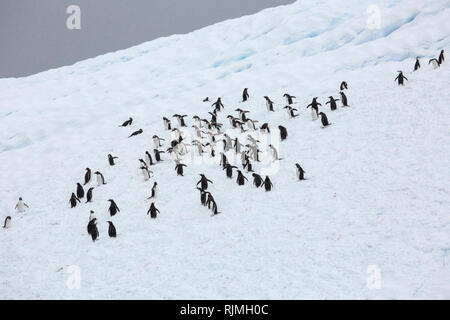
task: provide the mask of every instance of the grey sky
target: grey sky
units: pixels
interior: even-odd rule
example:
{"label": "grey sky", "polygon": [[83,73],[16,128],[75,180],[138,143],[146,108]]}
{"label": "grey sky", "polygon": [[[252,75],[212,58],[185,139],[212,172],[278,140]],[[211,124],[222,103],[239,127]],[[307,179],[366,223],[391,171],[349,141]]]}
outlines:
{"label": "grey sky", "polygon": [[[163,36],[179,33],[185,33],[224,20],[254,13],[266,8],[294,2],[294,0],[0,0],[0,78],[25,76],[78,61],[101,54],[122,49]],[[81,12],[81,30],[68,30],[65,22],[69,16],[65,9],[72,4],[80,6]]]}

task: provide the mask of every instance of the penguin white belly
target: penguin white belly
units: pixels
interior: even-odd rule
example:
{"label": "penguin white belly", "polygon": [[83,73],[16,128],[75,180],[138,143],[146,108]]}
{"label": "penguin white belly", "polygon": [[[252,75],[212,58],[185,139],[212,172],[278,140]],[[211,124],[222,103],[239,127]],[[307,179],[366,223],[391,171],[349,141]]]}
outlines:
{"label": "penguin white belly", "polygon": [[24,212],[25,210],[25,206],[23,202],[19,202],[17,205],[17,211],[20,212]]}
{"label": "penguin white belly", "polygon": [[103,184],[103,180],[101,176],[99,175],[97,175],[97,182],[98,186],[102,185]]}
{"label": "penguin white belly", "polygon": [[10,228],[11,224],[11,219],[6,219],[5,221],[4,228]]}
{"label": "penguin white belly", "polygon": [[318,115],[317,112],[313,107],[312,110],[312,119],[313,121],[318,119]]}

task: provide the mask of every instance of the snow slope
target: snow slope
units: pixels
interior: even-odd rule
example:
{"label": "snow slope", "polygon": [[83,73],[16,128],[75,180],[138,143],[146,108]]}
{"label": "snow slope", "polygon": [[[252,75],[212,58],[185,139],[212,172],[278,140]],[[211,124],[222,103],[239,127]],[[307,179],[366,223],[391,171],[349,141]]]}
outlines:
{"label": "snow slope", "polygon": [[[184,35],[176,35],[24,78],[0,80],[0,220],[12,215],[12,229],[0,229],[0,299],[109,299],[305,299],[393,299],[450,298],[450,269],[447,254],[450,249],[450,125],[449,61],[434,71],[427,62],[450,44],[450,1],[379,1],[381,29],[367,28],[367,9],[373,1],[312,1],[306,0],[221,23]],[[208,95],[212,101],[221,96],[226,109],[219,114],[219,121],[229,128],[227,117],[238,107],[252,111],[248,116],[274,128],[281,123],[288,129],[289,139],[279,144],[280,162],[271,178],[275,189],[267,193],[248,184],[240,187],[217,166],[203,161],[188,164],[184,177],[176,176],[173,163],[163,154],[164,162],[152,167],[155,177],[144,183],[137,160],[154,147],[151,138],[155,133],[169,141],[169,133],[163,130],[162,117],[176,113],[187,114],[189,126],[193,115],[209,118],[210,104],[201,102]],[[347,80],[350,108],[324,109],[332,125],[324,130],[305,107],[315,95],[324,106],[328,96],[337,96],[340,81]],[[102,171],[108,184],[94,189],[94,202],[69,209],[68,200],[78,181],[82,182],[85,167]],[[201,172],[214,182],[210,189],[222,213],[214,218],[199,202],[199,193],[194,187]],[[155,202],[161,213],[155,221],[146,216],[152,183],[157,180],[161,191]],[[94,210],[99,220],[100,239],[94,244],[85,232],[90,210]],[[283,107],[285,92],[295,95],[300,117],[289,120]],[[72,265],[79,267],[82,286],[77,290],[67,285]],[[107,211],[109,198],[115,200],[122,212],[110,219]],[[31,208],[24,213],[14,213],[14,206],[21,195]],[[294,163],[300,162],[309,180],[296,182]],[[119,234],[115,240],[107,237],[107,219],[113,220]],[[400,88],[393,81],[399,69],[410,79]],[[262,96],[267,95],[275,102],[276,112],[268,114]],[[374,275],[372,267],[380,272],[379,290],[367,284]],[[249,87],[250,102],[239,103],[243,87]],[[120,157],[115,167],[108,167],[107,153]],[[131,115],[135,120],[131,128],[116,127]],[[412,74],[415,56],[421,56],[422,69]],[[129,133],[142,127],[144,134],[128,139]]]}

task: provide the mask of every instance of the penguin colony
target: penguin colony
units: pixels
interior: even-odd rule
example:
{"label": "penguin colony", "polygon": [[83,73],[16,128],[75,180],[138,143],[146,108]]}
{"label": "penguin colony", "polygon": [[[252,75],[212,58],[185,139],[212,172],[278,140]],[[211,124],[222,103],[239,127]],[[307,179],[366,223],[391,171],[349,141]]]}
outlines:
{"label": "penguin colony", "polygon": [[[177,120],[179,128],[174,127],[169,118],[163,116],[163,128],[172,134],[170,145],[165,151],[160,150],[165,140],[157,135],[153,135],[153,155],[147,150],[143,153],[145,159],[138,159],[138,164],[145,181],[151,180],[153,172],[148,168],[162,161],[161,154],[167,153],[175,164],[175,171],[178,176],[182,176],[187,165],[181,162],[180,157],[191,152],[198,156],[206,155],[211,159],[217,159],[218,167],[225,171],[226,178],[233,179],[233,173],[236,172],[236,183],[239,188],[250,182],[243,172],[251,173],[253,179],[252,185],[257,188],[264,188],[266,192],[271,191],[274,186],[268,175],[264,178],[253,170],[253,164],[261,162],[259,154],[267,151],[271,154],[273,162],[283,160],[278,156],[278,151],[274,145],[268,144],[268,150],[264,150],[258,137],[269,135],[272,129],[267,122],[258,127],[259,120],[252,119],[247,116],[251,111],[235,108],[236,116],[230,114],[226,117],[229,121],[230,129],[235,129],[242,134],[247,133],[247,142],[240,141],[238,137],[233,139],[223,130],[224,124],[218,121],[219,115],[225,108],[220,96],[211,106],[210,119],[202,118],[196,115],[192,116],[193,124],[194,138],[189,144],[185,142],[184,132],[180,128],[187,128],[185,119],[188,115],[175,114],[171,116]],[[93,191],[96,187],[90,187],[85,194],[83,187],[92,181],[94,173],[96,177],[97,188],[108,183],[100,171],[92,172],[91,168],[85,168],[84,183],[76,183],[76,191],[72,192],[68,202],[72,209],[82,202],[80,201],[86,196],[86,203],[93,202]],[[200,204],[211,210],[213,216],[219,214],[217,203],[207,187],[214,182],[201,173],[200,178],[195,187],[200,193]],[[323,129],[331,125],[326,114],[318,109],[324,106],[314,97],[310,103],[306,105],[306,109],[311,108],[312,121],[320,119]],[[339,100],[330,95],[325,105],[329,105],[331,112],[338,109],[338,100],[342,107],[349,107],[347,97],[344,91],[349,89],[346,81],[342,81],[339,88]],[[147,212],[151,219],[156,219],[160,212],[154,201],[158,192],[158,184],[155,180],[148,196],[152,201]],[[90,210],[87,231],[94,243],[98,238],[99,234],[97,226],[98,221],[93,210]],[[299,116],[298,109],[293,107],[295,96],[285,93],[283,97],[286,102],[285,109],[290,120]],[[242,169],[230,163],[225,153],[233,149],[235,155],[240,157]],[[428,61],[435,70],[445,61],[443,49],[437,58],[433,58]],[[121,212],[114,199],[109,199],[108,211],[111,217]],[[298,181],[306,180],[305,176],[306,172],[299,163],[295,163],[296,177]],[[276,112],[275,103],[268,96],[264,96],[267,112]],[[29,207],[20,196],[15,208],[18,212],[24,212]],[[288,130],[280,124],[278,128],[280,142],[286,140],[288,136]],[[108,235],[113,239],[118,235],[113,222],[108,220]],[[398,76],[393,80],[403,86],[407,80],[402,71],[398,71]],[[110,166],[116,166],[116,159],[120,158],[107,154],[107,161]],[[242,93],[242,103],[250,99],[249,89],[245,88]],[[144,132],[142,128],[130,133],[127,138],[136,137]],[[7,216],[2,227],[6,229],[11,227],[11,216]],[[132,125],[134,120],[130,118],[117,127],[127,127]],[[422,68],[418,56],[413,67],[414,72]],[[211,102],[207,96],[202,102]]]}

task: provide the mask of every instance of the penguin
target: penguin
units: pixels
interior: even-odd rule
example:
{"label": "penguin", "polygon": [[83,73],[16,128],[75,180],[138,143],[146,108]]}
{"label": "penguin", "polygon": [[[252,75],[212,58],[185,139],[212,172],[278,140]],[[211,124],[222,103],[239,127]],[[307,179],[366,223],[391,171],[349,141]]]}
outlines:
{"label": "penguin", "polygon": [[408,82],[408,79],[403,75],[402,71],[398,71],[399,74],[398,75],[394,80],[394,81],[398,80],[398,85],[402,85],[403,87],[404,83],[404,79],[406,79]]}
{"label": "penguin", "polygon": [[339,92],[341,97],[342,107],[348,107],[348,103],[347,98],[344,92],[342,91]]}
{"label": "penguin", "polygon": [[122,123],[119,127],[125,127],[131,125],[133,121],[134,120],[130,117],[129,119]]}
{"label": "penguin", "polygon": [[87,196],[86,199],[87,197],[86,203],[91,202],[92,202],[92,195],[93,197],[92,190],[95,188],[93,187],[92,187],[88,189],[86,196]]}
{"label": "penguin", "polygon": [[237,179],[236,181],[238,185],[243,185],[245,184],[245,180],[249,181],[248,180],[245,176],[244,176],[240,170],[237,170],[238,176],[237,175]]}
{"label": "penguin", "polygon": [[288,135],[287,130],[286,128],[280,125],[278,126],[280,133],[280,137],[281,141],[286,140]]}
{"label": "penguin", "polygon": [[108,210],[110,214],[110,216],[114,216],[117,212],[120,212],[120,210],[113,199],[109,199],[108,201],[110,202],[110,206]]}
{"label": "penguin", "polygon": [[93,210],[90,210],[89,222],[90,221],[91,221],[96,218],[95,214]]}
{"label": "penguin", "polygon": [[414,71],[418,70],[418,68],[419,70],[421,66],[420,64],[419,57],[416,57],[416,61],[414,67]]}
{"label": "penguin", "polygon": [[264,96],[264,97],[266,101],[267,110],[269,111],[273,111],[274,113],[273,104],[273,100],[272,102],[268,96]]}
{"label": "penguin", "polygon": [[6,229],[11,227],[11,216],[7,216],[4,221],[3,229],[4,228]]}
{"label": "penguin", "polygon": [[152,199],[156,198],[158,189],[157,188],[157,182],[154,182],[153,186],[151,190],[151,196],[146,199]]}
{"label": "penguin", "polygon": [[268,176],[267,175],[264,181],[264,185],[266,193],[267,191],[271,191],[271,190],[273,186],[273,185]]}
{"label": "penguin", "polygon": [[76,207],[77,203],[78,202],[76,201],[81,202],[76,196],[75,193],[72,193],[71,198],[70,196],[69,202],[71,206],[71,208],[72,208]]}
{"label": "penguin", "polygon": [[292,107],[287,105],[288,106],[283,107],[283,109],[286,109],[289,117],[291,119],[296,117],[299,115],[294,114],[294,111],[298,111],[297,109],[293,108]]}
{"label": "penguin", "polygon": [[165,117],[163,117],[163,122],[165,129],[165,130],[169,130],[173,129],[171,127],[171,123],[169,119]]}
{"label": "penguin", "polygon": [[175,170],[177,173],[177,175],[183,176],[183,167],[188,167],[185,164],[179,163],[177,165],[176,163]]}
{"label": "penguin", "polygon": [[314,97],[312,101],[307,107],[307,108],[311,107],[312,113],[312,119],[313,121],[318,119],[318,108],[319,104],[321,107],[321,104],[317,102],[317,97]]}
{"label": "penguin", "polygon": [[76,194],[78,198],[83,198],[84,196],[84,190],[80,183],[77,183],[77,187]]}
{"label": "penguin", "polygon": [[148,181],[151,177],[151,173],[153,173],[153,172],[149,170],[147,166],[141,166],[140,168],[144,178],[144,181]]}
{"label": "penguin", "polygon": [[319,115],[321,116],[321,120],[323,127],[329,126],[331,124],[328,121],[326,114],[325,114],[322,112],[320,112]]}
{"label": "penguin", "polygon": [[97,219],[95,218],[90,221],[89,222],[87,227],[88,233],[89,234],[90,234],[93,241],[94,242],[95,242],[99,235],[98,229],[96,223],[97,225]]}
{"label": "penguin", "polygon": [[85,185],[90,182],[91,176],[91,170],[90,168],[86,168],[85,179],[84,185]]}
{"label": "penguin", "polygon": [[243,166],[244,170],[246,167],[247,171],[248,172],[253,172],[252,167],[252,163],[250,162],[250,158],[246,155],[245,154],[244,164],[243,162]]}
{"label": "penguin", "polygon": [[333,111],[337,109],[337,106],[336,101],[338,101],[341,99],[335,99],[331,96],[329,96],[329,100],[330,99],[326,104],[330,104],[330,109]]}
{"label": "penguin", "polygon": [[438,59],[439,65],[443,63],[445,59],[444,56],[444,50],[442,49],[441,51]]}
{"label": "penguin", "polygon": [[154,164],[151,156],[149,152],[147,151],[145,152],[146,158],[146,160],[148,164],[148,166],[150,166]]}
{"label": "penguin", "polygon": [[209,97],[207,97],[203,99],[203,102],[209,102]]}
{"label": "penguin", "polygon": [[222,169],[225,169],[227,167],[228,161],[226,155],[222,152],[220,152],[220,154],[221,156],[219,165],[223,166],[222,167]]}
{"label": "penguin", "polygon": [[301,166],[297,163],[294,165],[296,165],[297,171],[297,176],[299,180],[305,180],[304,175],[305,172]]}
{"label": "penguin", "polygon": [[97,182],[98,186],[106,184],[105,180],[102,174],[98,171],[97,171],[93,173],[97,175]]}
{"label": "penguin", "polygon": [[440,67],[440,65],[439,61],[435,58],[429,60],[429,65],[431,62],[434,69],[435,69],[439,67]]}
{"label": "penguin", "polygon": [[197,183],[196,185],[201,184],[200,188],[203,190],[207,190],[208,186],[208,182],[213,183],[211,180],[207,179],[205,175],[204,174],[200,174],[201,178]]}
{"label": "penguin", "polygon": [[110,166],[114,166],[115,164],[114,160],[118,158],[119,157],[114,157],[110,154],[108,154],[108,161],[110,165]]}
{"label": "penguin", "polygon": [[116,229],[112,222],[111,221],[107,221],[107,222],[109,225],[108,229],[108,233],[109,237],[114,238],[116,237]]}
{"label": "penguin", "polygon": [[270,133],[270,129],[268,123],[264,123],[260,128],[261,133],[266,133],[266,134]]}
{"label": "penguin", "polygon": [[176,117],[178,121],[180,127],[187,127],[184,120],[184,116],[185,117],[188,115],[183,115],[175,114],[171,117]]}
{"label": "penguin", "polygon": [[253,185],[257,187],[258,188],[262,186],[263,185],[263,181],[262,177],[258,174],[257,173],[253,173],[252,175],[254,179],[253,181]]}
{"label": "penguin", "polygon": [[282,96],[286,98],[286,101],[288,105],[289,105],[293,104],[293,100],[292,99],[297,97],[290,95],[287,93],[286,93]]}
{"label": "penguin", "polygon": [[278,157],[278,152],[275,147],[271,144],[269,144],[269,148],[271,149],[272,153],[272,161],[281,160],[282,160],[282,159]]}
{"label": "penguin", "polygon": [[223,169],[224,170],[226,170],[226,174],[227,178],[232,178],[233,172],[233,168],[234,168],[238,169],[237,168],[236,166],[232,166],[231,164],[227,163]]}
{"label": "penguin", "polygon": [[346,81],[342,81],[340,87],[340,91],[343,91],[344,89],[348,89],[348,87]]}
{"label": "penguin", "polygon": [[221,103],[221,98],[219,97],[216,102],[211,105],[215,107],[215,109],[213,110],[217,111],[221,111],[221,108],[224,109],[224,106],[222,102]]}
{"label": "penguin", "polygon": [[213,216],[218,214],[221,212],[218,212],[217,205],[215,201],[213,201],[215,200],[211,201],[211,211],[213,212]]}
{"label": "penguin", "polygon": [[246,88],[243,90],[242,97],[243,98],[242,102],[244,102],[248,100],[249,96],[248,92],[248,88]]}
{"label": "penguin", "polygon": [[128,137],[129,138],[143,133],[143,130],[141,129],[138,130],[130,134]]}
{"label": "penguin", "polygon": [[249,111],[240,109],[240,108],[234,110],[239,112],[239,114],[240,120],[245,123],[247,121],[246,114],[247,113],[251,112]]}
{"label": "penguin", "polygon": [[211,204],[215,201],[211,193],[210,192],[206,192],[207,196],[207,199],[205,203],[205,206],[209,207],[207,208],[209,209],[211,208]]}
{"label": "penguin", "polygon": [[164,151],[160,151],[156,149],[152,150],[154,151],[155,160],[158,162],[162,161],[160,155],[160,153],[165,153]]}
{"label": "penguin", "polygon": [[151,214],[150,215],[150,216],[153,220],[154,219],[157,217],[157,213],[161,213],[160,212],[155,206],[154,202],[152,202],[150,207],[148,211],[147,210],[147,215]]}
{"label": "penguin", "polygon": [[201,205],[206,206],[206,191],[203,190],[197,187],[196,189],[200,191],[200,199]]}

